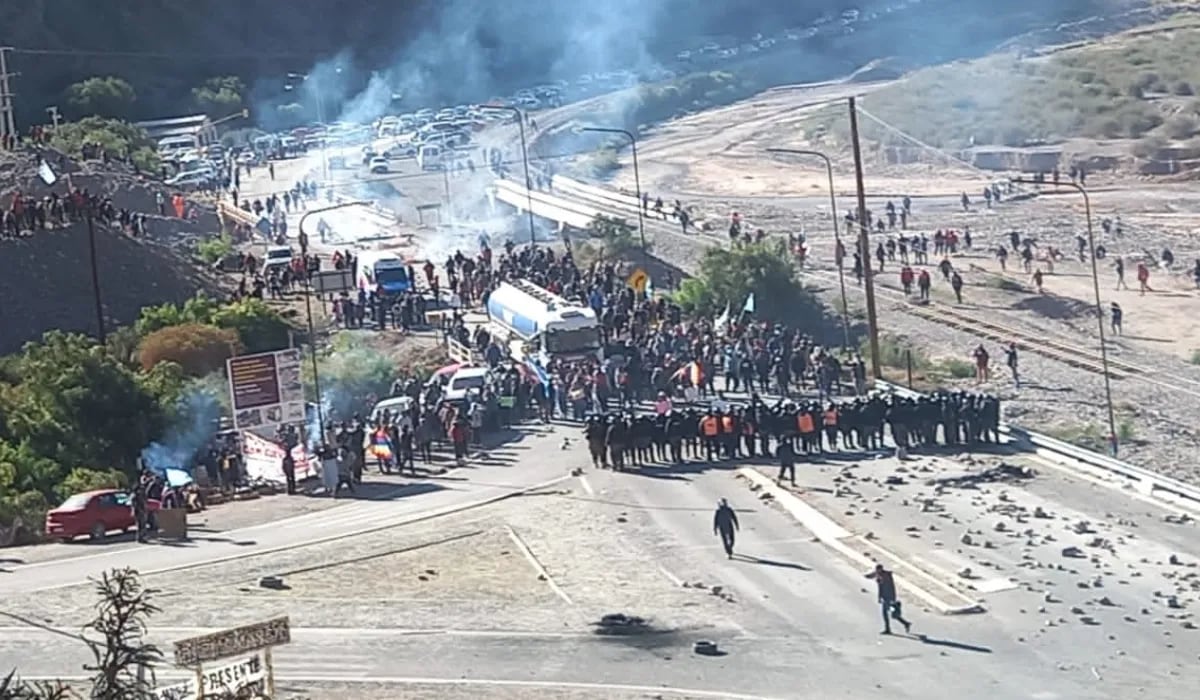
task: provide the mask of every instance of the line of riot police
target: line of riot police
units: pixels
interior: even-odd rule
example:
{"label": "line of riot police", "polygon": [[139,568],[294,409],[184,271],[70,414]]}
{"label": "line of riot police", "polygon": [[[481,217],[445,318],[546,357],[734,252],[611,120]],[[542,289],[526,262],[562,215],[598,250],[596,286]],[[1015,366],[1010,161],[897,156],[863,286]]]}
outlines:
{"label": "line of riot police", "polygon": [[714,461],[757,457],[771,459],[780,443],[788,441],[797,455],[813,457],[828,452],[854,452],[886,449],[885,435],[897,449],[937,445],[956,446],[999,442],[1000,399],[990,394],[940,391],[917,398],[873,392],[869,396],[821,404],[815,400],[777,400],[771,405],[755,394],[745,406],[729,405],[720,398],[707,407],[689,406],[658,413],[616,411],[587,417],[583,431],[594,467],[620,470],[654,464],[680,464],[690,460]]}

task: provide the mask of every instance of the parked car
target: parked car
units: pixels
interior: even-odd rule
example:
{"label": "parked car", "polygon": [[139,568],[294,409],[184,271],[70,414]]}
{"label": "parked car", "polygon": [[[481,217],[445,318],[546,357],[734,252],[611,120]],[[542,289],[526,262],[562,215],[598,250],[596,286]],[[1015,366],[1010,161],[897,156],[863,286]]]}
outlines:
{"label": "parked car", "polygon": [[385,174],[389,172],[389,166],[387,158],[377,156],[372,158],[369,164],[369,172],[373,174]]}
{"label": "parked car", "polygon": [[[102,542],[113,531],[127,532],[136,528],[131,494],[122,490],[109,489],[86,492],[71,496],[59,506],[46,513],[45,532],[47,536],[66,542],[83,535],[88,535],[93,541]],[[152,513],[160,509],[161,503],[157,500],[147,498],[147,512]]]}

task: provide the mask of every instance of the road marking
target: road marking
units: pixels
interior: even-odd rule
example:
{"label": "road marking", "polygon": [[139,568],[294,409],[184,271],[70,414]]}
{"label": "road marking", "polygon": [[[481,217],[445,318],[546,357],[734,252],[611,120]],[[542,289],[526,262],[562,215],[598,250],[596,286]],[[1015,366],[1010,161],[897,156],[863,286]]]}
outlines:
{"label": "road marking", "polygon": [[595,492],[589,481],[587,479],[585,475],[580,475],[579,480],[581,485],[586,493],[590,496],[594,496]]}
{"label": "road marking", "polygon": [[[596,639],[596,634],[589,632],[548,632],[521,630],[505,630],[433,628],[321,628],[293,627],[290,632],[298,639],[310,637],[351,637],[355,638],[376,637],[439,636],[483,638],[569,639],[574,638]],[[188,637],[206,635],[226,628],[149,627],[148,632],[152,635]],[[19,636],[26,637],[51,635],[56,633],[51,630],[21,626],[0,627],[0,633],[11,639]],[[70,630],[60,630],[74,635]]]}
{"label": "road marking", "polygon": [[552,590],[565,602],[569,605],[574,605],[572,600],[558,585],[539,561],[530,548],[515,530],[511,526],[506,524],[506,528],[512,540],[522,552],[538,574],[541,579],[546,581]]}
{"label": "road marking", "polygon": [[[302,682],[318,683],[325,682],[412,685],[471,686],[486,686],[619,692],[653,695],[670,695],[700,698],[711,698],[727,700],[783,700],[779,697],[742,694],[725,691],[664,686],[651,686],[586,682],[497,679],[479,679],[419,677],[373,676],[347,676],[332,674],[309,674],[287,675],[281,679],[291,682]],[[74,676],[21,676],[28,681],[51,681],[57,679],[65,681],[87,681],[91,676],[78,675]]]}
{"label": "road marking", "polygon": [[[496,503],[531,492],[552,487],[572,477],[562,476],[545,482],[467,503],[443,507],[420,513],[388,523],[330,536],[266,548],[259,550],[243,552],[141,572],[142,577],[147,576],[209,566],[339,541],[429,520]],[[62,589],[86,584],[86,581],[75,581],[50,586],[21,589],[21,592],[36,592]],[[74,558],[38,563],[32,566],[78,561]],[[109,556],[127,551],[123,549],[107,553],[88,556],[94,557]]]}
{"label": "road marking", "polygon": [[673,574],[662,565],[658,565],[658,569],[675,587],[682,587],[684,583],[682,579]]}
{"label": "road marking", "polygon": [[[812,533],[826,546],[868,571],[876,565],[876,560],[849,546],[842,540],[851,536],[849,532],[802,500],[753,468],[740,468],[737,473],[774,497],[775,501]],[[865,544],[950,593],[958,602],[950,603],[914,583],[908,576],[896,576],[898,584],[931,608],[943,614],[958,614],[983,611],[981,607],[948,585],[935,579],[908,563],[901,557],[871,542],[864,537],[858,536],[853,539],[857,544]],[[838,538],[838,533],[846,533]]]}

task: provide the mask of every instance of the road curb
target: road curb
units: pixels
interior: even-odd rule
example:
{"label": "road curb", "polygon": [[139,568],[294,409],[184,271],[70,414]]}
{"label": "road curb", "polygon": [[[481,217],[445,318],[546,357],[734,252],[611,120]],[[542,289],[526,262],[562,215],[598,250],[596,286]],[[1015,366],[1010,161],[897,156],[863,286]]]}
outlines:
{"label": "road curb", "polygon": [[[932,609],[943,615],[960,615],[986,612],[982,605],[910,564],[901,556],[850,532],[754,468],[746,467],[738,470],[738,474],[773,498],[783,509],[816,537],[823,544],[865,570],[872,569],[879,560],[859,551],[844,541],[848,539],[875,550],[892,561],[894,567],[904,568],[905,574],[896,574],[897,584]],[[917,577],[941,590],[935,593],[913,581]]]}
{"label": "road curb", "polygon": [[[486,498],[415,514],[384,525],[373,525],[369,527],[349,532],[255,551],[243,552],[205,560],[138,572],[143,576],[169,573],[247,559],[312,546],[328,543],[383,531],[433,519],[489,505],[556,485],[574,477],[566,475],[554,479]],[[35,592],[64,589],[88,583],[76,581],[68,583],[30,589],[25,592]]]}

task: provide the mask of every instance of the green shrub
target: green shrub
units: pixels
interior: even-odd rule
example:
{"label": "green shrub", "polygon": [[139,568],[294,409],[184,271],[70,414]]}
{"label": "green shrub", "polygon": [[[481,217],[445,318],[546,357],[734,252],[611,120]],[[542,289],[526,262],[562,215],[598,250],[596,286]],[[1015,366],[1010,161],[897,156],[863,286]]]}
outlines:
{"label": "green shrub", "polygon": [[221,261],[234,252],[233,240],[228,234],[223,234],[197,242],[195,247],[197,256],[204,262],[211,265]]}
{"label": "green shrub", "polygon": [[59,485],[56,490],[59,502],[74,494],[103,489],[125,488],[128,483],[128,478],[124,473],[113,470],[96,470],[80,467],[71,470]]}

